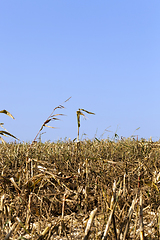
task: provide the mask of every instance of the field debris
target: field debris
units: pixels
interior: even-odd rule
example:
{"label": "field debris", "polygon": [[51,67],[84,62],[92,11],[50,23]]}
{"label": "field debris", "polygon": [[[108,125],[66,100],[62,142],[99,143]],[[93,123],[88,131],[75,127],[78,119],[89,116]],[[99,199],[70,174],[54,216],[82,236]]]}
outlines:
{"label": "field debris", "polygon": [[140,141],[132,139],[124,139],[119,141],[105,140],[85,140],[77,143],[73,141],[59,141],[55,143],[45,142],[47,143],[35,142],[31,147],[29,143],[0,143],[0,239],[9,240],[25,239],[29,240],[52,239],[63,240],[82,239],[99,239],[108,240],[115,239],[119,240],[130,239],[160,239],[160,142]]}

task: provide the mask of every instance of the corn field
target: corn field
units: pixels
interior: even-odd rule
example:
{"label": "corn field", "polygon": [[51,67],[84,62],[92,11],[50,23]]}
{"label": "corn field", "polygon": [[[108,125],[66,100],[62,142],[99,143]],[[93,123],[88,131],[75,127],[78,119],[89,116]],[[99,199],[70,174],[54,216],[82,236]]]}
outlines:
{"label": "corn field", "polygon": [[128,138],[117,141],[107,140],[86,140],[79,142],[75,142],[70,140],[44,143],[34,141],[32,144],[28,143],[0,143],[0,238],[5,240],[30,239],[35,240],[46,239],[115,239],[119,240],[123,239],[160,239],[160,143],[145,140],[140,141]]}

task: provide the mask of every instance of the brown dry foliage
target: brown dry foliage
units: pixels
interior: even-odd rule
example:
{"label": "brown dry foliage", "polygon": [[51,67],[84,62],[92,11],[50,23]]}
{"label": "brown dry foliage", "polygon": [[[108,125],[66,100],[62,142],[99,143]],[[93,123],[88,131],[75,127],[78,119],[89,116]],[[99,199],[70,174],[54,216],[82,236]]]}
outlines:
{"label": "brown dry foliage", "polygon": [[[55,143],[45,142],[47,143],[34,142],[31,148],[29,143],[15,144],[17,143],[0,144],[0,239],[76,239],[140,239],[140,231],[143,231],[145,239],[159,239],[160,235],[160,146],[159,142],[137,141],[130,139],[116,141],[118,142],[107,140],[86,140],[77,144],[72,141],[60,141]],[[86,230],[88,236],[85,236],[85,230],[91,211],[97,208],[93,222],[89,230]],[[140,209],[139,205],[140,193],[142,193],[143,201],[143,210],[141,207],[141,212],[143,212],[143,229],[141,229],[141,222],[139,222]],[[105,237],[104,235],[105,230],[108,223],[108,230]]]}

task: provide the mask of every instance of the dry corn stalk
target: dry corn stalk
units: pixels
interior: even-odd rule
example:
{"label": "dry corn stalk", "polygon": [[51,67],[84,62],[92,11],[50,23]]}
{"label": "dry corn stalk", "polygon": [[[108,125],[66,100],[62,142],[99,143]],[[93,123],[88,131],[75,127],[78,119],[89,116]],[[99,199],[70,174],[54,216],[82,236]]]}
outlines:
{"label": "dry corn stalk", "polygon": [[31,216],[31,202],[32,194],[30,194],[29,197],[28,206],[26,220],[25,225],[26,229],[29,229]]}
{"label": "dry corn stalk", "polygon": [[90,112],[84,109],[78,109],[77,113],[76,111],[77,115],[77,119],[78,129],[77,142],[79,142],[79,134],[80,122],[80,118],[81,114],[84,118],[86,118],[85,114],[82,112],[86,112],[86,113],[95,115],[95,113]]}
{"label": "dry corn stalk", "polygon": [[0,211],[2,211],[4,206],[4,201],[6,194],[4,194],[1,196],[1,200]]}
{"label": "dry corn stalk", "polygon": [[88,238],[90,229],[92,225],[93,220],[97,212],[97,208],[95,209],[91,212],[88,222],[87,221],[87,225],[85,231],[85,233],[84,240],[87,240]]}
{"label": "dry corn stalk", "polygon": [[128,232],[129,226],[129,225],[133,211],[134,211],[134,207],[137,201],[137,195],[134,200],[133,200],[130,208],[128,214],[127,218],[127,222],[125,228],[123,239],[124,240],[125,240]]}
{"label": "dry corn stalk", "polygon": [[17,185],[15,182],[14,178],[12,178],[14,177],[10,178],[10,180],[14,186],[16,190],[19,190],[17,191],[21,192],[21,190]]}
{"label": "dry corn stalk", "polygon": [[160,236],[160,205],[158,208],[158,233]]}
{"label": "dry corn stalk", "polygon": [[[113,186],[113,194],[111,200],[110,209],[112,210],[113,209],[113,205],[116,200],[116,181],[114,181]],[[117,233],[115,219],[114,213],[113,211],[112,217],[113,227],[116,240],[117,240]]]}
{"label": "dry corn stalk", "polygon": [[142,192],[140,192],[140,240],[144,240],[144,232],[143,217],[143,212],[142,197]]}
{"label": "dry corn stalk", "polygon": [[[105,229],[104,234],[102,238],[102,240],[106,240],[107,238],[107,236],[109,229],[110,224],[114,213],[115,209],[118,199],[119,195],[120,197],[121,191],[122,181],[119,188],[119,190],[118,195],[114,203],[113,208],[111,211],[107,224]],[[114,193],[113,194],[114,196]]]}

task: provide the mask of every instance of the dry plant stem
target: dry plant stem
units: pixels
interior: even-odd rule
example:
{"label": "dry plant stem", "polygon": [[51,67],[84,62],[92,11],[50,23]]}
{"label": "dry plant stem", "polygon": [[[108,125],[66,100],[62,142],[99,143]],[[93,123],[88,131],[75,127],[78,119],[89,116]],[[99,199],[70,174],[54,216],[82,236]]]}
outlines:
{"label": "dry plant stem", "polygon": [[[34,139],[31,144],[28,150],[27,149],[26,163],[26,167],[27,181],[31,175],[32,178],[33,174],[33,171],[32,160],[30,164],[28,164],[28,156],[29,152],[33,145],[39,135],[43,128],[44,127],[51,127],[47,125],[50,121],[55,120],[60,120],[57,117],[57,116],[62,115],[64,114],[59,114],[53,115],[53,113],[54,113],[56,109],[61,109],[65,107],[61,104],[59,105],[53,109],[52,113],[49,116],[44,122],[41,127]],[[65,103],[70,100],[71,97],[69,98],[65,101],[63,102]],[[28,176],[28,175],[30,171],[30,176]],[[51,128],[53,128],[52,126]],[[28,169],[29,168],[31,169]]]}
{"label": "dry plant stem", "polygon": [[1,196],[1,200],[0,211],[2,211],[4,206],[4,200],[6,196],[6,194],[4,194]]}
{"label": "dry plant stem", "polygon": [[88,222],[87,221],[87,225],[85,231],[85,235],[83,240],[87,240],[89,236],[89,232],[91,228],[93,221],[94,218],[97,212],[97,208],[95,209],[91,212]]}
{"label": "dry plant stem", "polygon": [[158,208],[158,235],[160,239],[160,205]]}
{"label": "dry plant stem", "polygon": [[124,240],[126,239],[129,228],[129,224],[131,219],[131,217],[134,211],[134,207],[137,201],[137,195],[136,197],[132,202],[132,204],[129,210],[127,218],[127,222],[125,228],[123,239]]}
{"label": "dry plant stem", "polygon": [[113,212],[112,218],[113,226],[115,237],[116,240],[117,240],[117,232],[116,227],[115,216]]}
{"label": "dry plant stem", "polygon": [[[113,195],[112,196],[110,209],[113,209],[113,205],[116,200],[116,181],[114,181],[113,188]],[[115,219],[114,213],[113,212],[112,219],[114,232],[116,240],[117,240],[117,233]]]}
{"label": "dry plant stem", "polygon": [[30,225],[31,213],[31,202],[32,194],[30,194],[29,197],[28,207],[27,212],[26,220],[25,225],[26,229],[29,229]]}
{"label": "dry plant stem", "polygon": [[142,197],[142,192],[140,192],[140,240],[144,240],[144,232],[143,217],[143,212]]}
{"label": "dry plant stem", "polygon": [[111,200],[110,209],[113,209],[113,206],[115,202],[116,198],[116,181],[114,181],[113,186],[113,194]]}
{"label": "dry plant stem", "polygon": [[64,214],[65,206],[66,196],[66,192],[63,197],[62,210],[62,219],[64,219]]}
{"label": "dry plant stem", "polygon": [[15,182],[13,177],[11,178],[10,179],[10,180],[14,186],[16,190],[18,193],[22,191],[20,189]]}
{"label": "dry plant stem", "polygon": [[126,184],[126,173],[124,174],[123,183],[123,197],[126,197],[127,193]]}
{"label": "dry plant stem", "polygon": [[64,214],[65,206],[66,196],[66,192],[63,197],[62,206],[62,217],[59,228],[59,233],[60,237],[63,231],[64,229],[65,231],[64,220]]}
{"label": "dry plant stem", "polygon": [[[49,116],[44,122],[41,127],[36,136],[32,142],[30,146],[30,148],[31,148],[33,144],[36,140],[38,136],[42,130],[45,125],[46,127],[46,124],[52,120],[55,120],[53,113],[55,112],[55,110],[59,108],[60,109],[64,108],[65,107],[61,104],[59,105],[58,106],[54,108],[52,112]],[[63,102],[65,103],[70,100],[71,97],[68,98],[68,99]],[[61,114],[56,114],[56,116],[59,115],[63,115]],[[58,120],[57,118],[56,120]]]}
{"label": "dry plant stem", "polygon": [[[106,236],[107,240],[116,238],[113,229],[113,216],[115,216],[118,240],[128,239],[132,239],[136,240],[140,239],[140,207],[139,198],[137,203],[134,207],[135,210],[131,207],[136,196],[140,196],[140,191],[142,192],[143,202],[143,221],[145,225],[144,231],[147,239],[158,239],[159,235],[160,219],[159,196],[160,186],[159,182],[160,160],[159,162],[160,150],[160,142],[153,143],[149,142],[137,142],[127,139],[124,141],[114,142],[109,140],[97,141],[84,140],[80,142],[79,159],[77,156],[76,143],[71,141],[52,143],[34,143],[32,149],[29,153],[28,165],[33,162],[33,176],[27,182],[25,169],[26,159],[26,153],[30,145],[26,143],[21,143],[0,144],[0,239],[17,240],[21,238],[33,240],[42,239],[46,240],[53,239],[67,239],[67,235],[72,235],[72,239],[84,239],[83,219],[90,216],[91,211],[98,206],[96,217],[88,234],[88,239],[101,239],[105,229],[112,210],[113,212]],[[118,199],[117,205],[114,209],[115,204],[113,184],[114,180],[119,181],[122,180],[121,185],[121,195]],[[141,172],[140,186],[138,190],[138,175]],[[62,225],[62,235],[59,236],[59,225]],[[88,202],[84,191],[88,182],[87,196]],[[62,207],[63,198],[65,193],[67,194],[66,199]],[[119,187],[119,183],[117,183],[116,195],[118,195]],[[24,225],[23,228],[16,217],[17,216]],[[127,166],[128,176],[124,168],[127,161]],[[85,203],[87,203],[87,216],[85,213]],[[129,179],[129,189],[127,186],[127,176]],[[127,189],[127,195],[123,195]],[[125,231],[129,230],[125,237]],[[15,222],[17,224],[14,229]],[[86,158],[88,162],[86,165]],[[24,230],[27,229],[29,233]]]}
{"label": "dry plant stem", "polygon": [[118,196],[119,197],[121,193],[121,189],[122,181],[119,188],[119,190],[118,195],[115,202],[113,206],[113,209],[111,211],[107,224],[105,229],[104,234],[102,238],[102,240],[106,240],[107,239],[107,235],[109,230],[109,228],[112,218],[113,214],[115,210],[116,205],[118,200]]}
{"label": "dry plant stem", "polygon": [[135,240],[136,232],[137,225],[139,213],[138,212],[138,206],[136,212],[136,217],[134,227],[133,239],[134,238]]}
{"label": "dry plant stem", "polygon": [[112,218],[114,212],[114,208],[111,212],[106,226],[104,234],[102,238],[102,240],[106,240],[107,239],[107,235],[109,228]]}
{"label": "dry plant stem", "polygon": [[86,157],[86,180],[85,193],[85,213],[87,213],[88,199],[88,194],[89,184],[88,171],[88,160]]}
{"label": "dry plant stem", "polygon": [[81,114],[86,120],[86,117],[84,113],[82,112],[86,112],[86,113],[95,115],[95,114],[84,109],[78,109],[77,113],[76,111],[77,115],[77,118],[78,130],[77,138],[77,142],[79,142],[79,134],[80,122],[80,118]]}
{"label": "dry plant stem", "polygon": [[31,177],[33,177],[33,160],[31,160]]}
{"label": "dry plant stem", "polygon": [[126,195],[129,189],[129,184],[128,179],[129,181],[128,176],[128,166],[126,161],[125,175],[125,181],[126,189],[125,187],[126,191]]}

